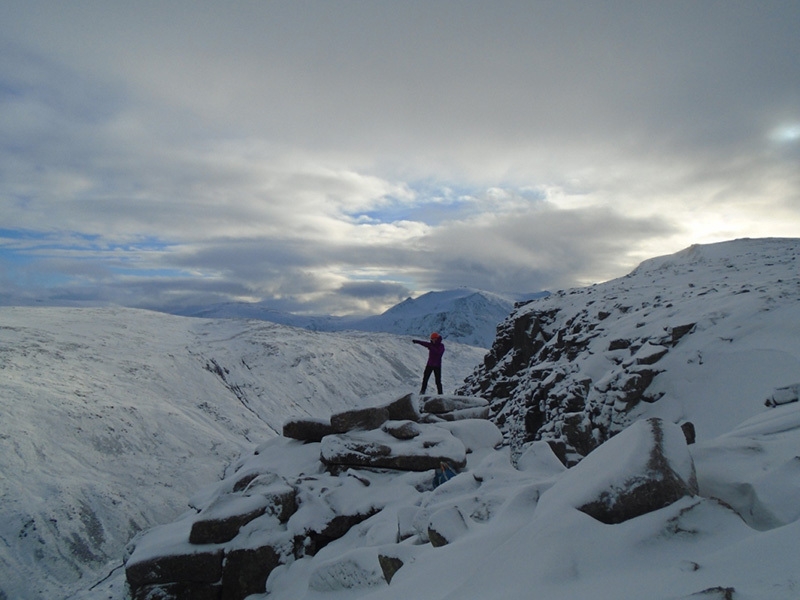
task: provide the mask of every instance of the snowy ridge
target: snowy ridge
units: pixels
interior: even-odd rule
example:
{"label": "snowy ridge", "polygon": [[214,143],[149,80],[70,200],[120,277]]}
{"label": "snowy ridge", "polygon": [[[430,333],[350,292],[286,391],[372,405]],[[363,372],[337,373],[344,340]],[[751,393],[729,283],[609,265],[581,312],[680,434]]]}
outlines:
{"label": "snowy ridge", "polygon": [[693,422],[699,440],[713,438],[763,410],[764,402],[776,388],[796,383],[800,367],[800,281],[798,277],[800,241],[793,239],[736,240],[738,241],[689,248],[674,255],[648,260],[623,278],[585,288],[562,291],[520,307],[500,326],[495,344],[480,367],[460,390],[464,394],[480,394],[492,399],[493,417],[515,449],[536,438],[556,443],[574,461],[637,419],[658,415],[674,422]]}
{"label": "snowy ridge", "polygon": [[508,316],[513,307],[513,301],[499,295],[465,288],[443,292],[430,292],[415,299],[409,299],[399,304],[380,315],[349,324],[354,329],[373,331],[385,331],[403,335],[426,335],[434,331],[439,332],[445,339],[485,348],[489,347],[496,334],[497,325]]}
{"label": "snowy ridge", "polygon": [[[260,321],[191,319],[134,309],[4,308],[0,308],[0,495],[0,598],[23,600],[69,598],[121,564],[124,545],[138,531],[172,519],[185,509],[188,494],[219,479],[236,456],[277,435],[285,418],[330,412],[394,393],[416,390],[427,355],[408,339],[386,334],[316,333]],[[449,343],[443,376],[447,389],[453,389],[480,360],[481,350]]]}

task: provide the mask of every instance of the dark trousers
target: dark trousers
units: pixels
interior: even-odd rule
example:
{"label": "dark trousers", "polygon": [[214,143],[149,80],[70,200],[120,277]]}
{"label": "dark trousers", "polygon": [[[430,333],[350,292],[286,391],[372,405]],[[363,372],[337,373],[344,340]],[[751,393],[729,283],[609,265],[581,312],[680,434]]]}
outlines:
{"label": "dark trousers", "polygon": [[435,381],[438,393],[438,394],[443,395],[441,376],[441,366],[435,366],[427,365],[424,372],[422,384],[420,393],[423,394],[426,392],[427,386],[431,373],[433,373],[435,377]]}

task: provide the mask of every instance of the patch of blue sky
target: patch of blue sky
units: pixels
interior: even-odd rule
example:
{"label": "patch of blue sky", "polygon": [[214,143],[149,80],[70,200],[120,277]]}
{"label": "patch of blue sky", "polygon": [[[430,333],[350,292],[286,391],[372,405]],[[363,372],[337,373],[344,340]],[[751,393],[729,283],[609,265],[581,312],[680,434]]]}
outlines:
{"label": "patch of blue sky", "polygon": [[110,272],[117,276],[130,279],[184,279],[188,278],[195,279],[200,278],[196,272],[173,268],[136,267],[114,266],[109,268]]}
{"label": "patch of blue sky", "polygon": [[409,188],[414,192],[412,200],[401,198],[389,198],[385,204],[372,210],[350,215],[360,221],[372,223],[391,223],[403,221],[421,222],[431,226],[436,226],[443,223],[465,219],[488,211],[495,212],[525,204],[536,204],[546,199],[546,192],[536,187],[519,187],[500,185],[492,187],[478,187],[454,184],[447,184],[423,181],[409,184]]}
{"label": "patch of blue sky", "polygon": [[167,252],[172,244],[154,238],[145,238],[127,242],[117,242],[109,240],[98,234],[89,234],[74,232],[45,232],[16,229],[0,229],[0,260],[7,263],[20,264],[45,257],[78,259],[111,260],[116,261],[125,260],[126,254],[132,259],[144,253]]}

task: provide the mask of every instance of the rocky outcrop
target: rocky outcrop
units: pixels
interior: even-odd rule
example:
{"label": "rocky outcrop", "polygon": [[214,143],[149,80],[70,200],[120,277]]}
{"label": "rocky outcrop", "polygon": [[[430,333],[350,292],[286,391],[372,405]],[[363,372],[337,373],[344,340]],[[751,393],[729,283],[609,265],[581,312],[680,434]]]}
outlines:
{"label": "rocky outcrop", "polygon": [[371,430],[379,427],[389,420],[396,421],[408,420],[413,421],[420,421],[420,416],[416,396],[408,394],[395,400],[382,405],[354,409],[333,414],[328,419],[314,418],[293,418],[286,421],[283,427],[283,436],[307,442],[320,442],[325,436],[336,433],[343,433],[354,430]]}
{"label": "rocky outcrop", "polygon": [[362,467],[383,468],[411,471],[425,471],[437,468],[443,461],[461,469],[466,463],[466,450],[463,444],[448,431],[433,425],[420,425],[420,434],[402,441],[394,436],[381,430],[362,432],[355,431],[344,435],[331,435],[323,439],[321,445],[321,461],[330,468]]}
{"label": "rocky outcrop", "polygon": [[[483,362],[456,393],[463,395],[477,395],[490,399],[489,418],[497,424],[514,450],[520,450],[525,443],[536,440],[549,441],[562,454],[566,464],[573,465],[629,424],[640,406],[657,402],[664,394],[655,386],[663,361],[697,328],[694,322],[674,321],[672,306],[666,299],[654,293],[653,301],[638,306],[624,302],[624,283],[613,284],[563,292],[520,306],[499,326],[495,342]],[[639,319],[634,325],[623,327],[617,325]],[[620,338],[619,331],[632,333]]]}
{"label": "rocky outcrop", "polygon": [[[317,451],[320,472],[292,477],[271,470],[268,447],[258,449],[248,466],[242,466],[222,482],[214,494],[191,501],[192,510],[174,523],[152,529],[133,542],[125,567],[126,575],[134,600],[206,600],[239,600],[256,593],[263,593],[270,573],[279,565],[312,555],[381,511],[386,500],[369,493],[370,478],[352,469],[375,469],[414,473],[429,471],[424,485],[433,487],[433,470],[445,463],[456,470],[465,466],[467,452],[479,446],[478,437],[496,444],[503,438],[493,425],[484,421],[485,428],[458,426],[458,411],[485,407],[489,403],[479,398],[425,398],[425,403],[436,410],[439,423],[424,422],[434,414],[418,406],[418,398],[411,393],[386,404],[340,412],[327,419],[291,419],[283,426],[287,441]],[[316,574],[316,585],[328,590],[338,569],[374,578],[382,573],[378,564],[366,569],[350,559]],[[439,534],[434,523],[432,530],[434,540],[448,540],[454,535],[452,527]],[[352,498],[362,498],[354,504]]]}

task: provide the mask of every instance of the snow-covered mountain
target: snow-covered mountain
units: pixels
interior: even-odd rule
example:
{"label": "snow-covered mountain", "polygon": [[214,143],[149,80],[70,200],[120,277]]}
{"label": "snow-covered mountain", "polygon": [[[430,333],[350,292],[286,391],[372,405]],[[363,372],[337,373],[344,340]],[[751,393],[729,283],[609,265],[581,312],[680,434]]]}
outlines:
{"label": "snow-covered mountain", "polygon": [[[379,315],[367,318],[350,325],[352,328],[367,331],[381,331],[404,335],[421,335],[427,337],[428,333],[435,331],[440,333],[444,339],[486,348],[490,346],[495,337],[498,324],[506,318],[513,308],[514,302],[510,298],[486,292],[464,288],[441,292],[430,292],[414,299],[410,298]],[[546,296],[547,292],[535,296]]]}
{"label": "snow-covered mountain", "polygon": [[[626,277],[586,288],[566,290],[517,308],[502,324],[489,354],[448,343],[448,357],[460,365],[480,363],[446,404],[467,395],[488,400],[442,419],[426,398],[417,398],[424,422],[389,421],[367,431],[341,429],[308,443],[274,434],[287,417],[307,416],[312,429],[340,422],[338,411],[393,400],[415,385],[422,358],[406,339],[376,334],[321,334],[253,322],[192,320],[138,312],[0,310],[5,364],[2,394],[5,414],[25,416],[2,425],[3,496],[14,500],[3,517],[2,584],[8,597],[75,597],[84,600],[124,600],[126,592],[121,568],[104,581],[92,581],[105,562],[120,565],[102,540],[119,541],[149,523],[164,523],[136,538],[128,554],[129,575],[146,587],[163,579],[178,597],[216,597],[230,590],[214,577],[248,579],[243,563],[255,568],[269,600],[368,600],[524,598],[618,600],[796,600],[800,569],[800,306],[799,239],[764,239],[700,246],[646,262]],[[422,454],[446,453],[461,472],[435,488],[432,471],[397,471],[349,466],[346,460],[389,459],[404,447]],[[93,504],[82,495],[94,476],[97,497]],[[83,546],[103,557],[87,568]],[[207,531],[190,542],[196,523]],[[225,526],[230,537],[209,539]],[[56,593],[58,575],[69,593]],[[58,556],[43,556],[44,549],[57,548]],[[463,418],[485,412],[490,420]]]}
{"label": "snow-covered mountain", "polygon": [[[183,511],[189,493],[220,478],[228,465],[240,454],[277,435],[285,419],[351,407],[370,398],[417,390],[427,354],[407,338],[384,334],[310,332],[260,321],[192,319],[133,309],[5,308],[0,308],[0,554],[0,598],[19,600],[69,598],[121,564],[124,546],[136,532],[170,520]],[[450,391],[474,368],[484,351],[448,342],[443,379]]]}
{"label": "snow-covered mountain", "polygon": [[[489,348],[495,337],[497,325],[513,310],[515,298],[467,288],[427,293],[417,298],[409,298],[379,315],[364,317],[301,316],[273,310],[262,303],[227,303],[206,307],[183,310],[181,315],[208,318],[244,318],[264,320],[319,331],[337,331],[352,330],[382,332],[422,337],[426,338],[430,332],[437,331],[447,340],[485,348]],[[546,292],[524,296],[529,299],[547,296]]]}
{"label": "snow-covered mountain", "polygon": [[535,439],[549,440],[570,455],[581,457],[635,420],[651,416],[692,423],[700,440],[716,437],[763,410],[763,404],[776,388],[800,381],[796,351],[800,337],[798,272],[800,244],[796,239],[743,240],[692,247],[673,255],[648,260],[623,278],[585,288],[562,291],[518,308],[499,328],[497,340],[481,366],[459,391],[491,397],[494,418],[514,447]]}

